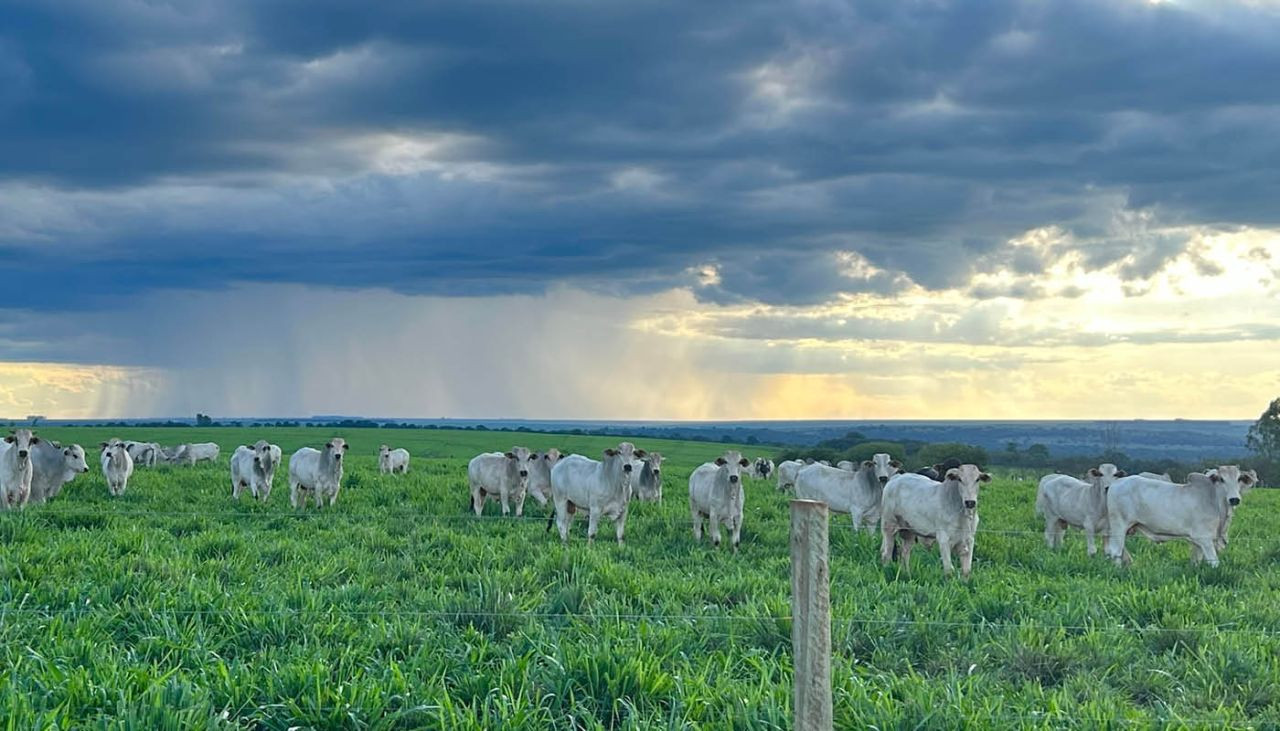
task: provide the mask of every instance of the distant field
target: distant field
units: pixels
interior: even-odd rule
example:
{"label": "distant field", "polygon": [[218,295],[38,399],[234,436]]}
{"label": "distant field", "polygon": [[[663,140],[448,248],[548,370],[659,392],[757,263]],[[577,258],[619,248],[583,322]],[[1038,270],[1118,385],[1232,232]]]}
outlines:
{"label": "distant field", "polygon": [[[725,448],[712,443],[635,440],[668,456],[665,505],[636,504],[622,549],[606,539],[588,548],[581,519],[567,549],[545,531],[544,511],[530,500],[526,520],[502,519],[492,503],[481,520],[466,513],[465,462],[473,453],[521,444],[596,454],[616,439],[434,430],[346,430],[351,459],[337,507],[324,513],[292,511],[283,467],[268,505],[231,501],[226,457],[233,446],[266,436],[289,452],[335,434],[327,429],[46,429],[43,436],[90,445],[110,436],[161,441],[216,441],[225,449],[219,464],[137,471],[124,497],[111,499],[95,463],[51,504],[0,515],[1,717],[15,728],[790,728],[787,501],[769,485],[748,482],[748,515],[739,556],[692,543],[684,488],[690,469]],[[918,551],[912,579],[878,565],[878,537],[851,534],[846,516],[832,516],[832,576],[836,728],[1097,726],[1117,718],[1143,725],[1280,727],[1280,538],[1271,531],[1280,496],[1266,489],[1247,494],[1221,568],[1191,568],[1185,544],[1157,546],[1131,538],[1135,567],[1125,571],[1086,557],[1079,533],[1070,533],[1066,552],[1048,554],[1031,511],[1035,486],[998,479],[983,490],[974,577],[968,584],[942,579],[936,552]],[[375,450],[383,441],[413,452],[413,471],[403,478],[377,475]]]}

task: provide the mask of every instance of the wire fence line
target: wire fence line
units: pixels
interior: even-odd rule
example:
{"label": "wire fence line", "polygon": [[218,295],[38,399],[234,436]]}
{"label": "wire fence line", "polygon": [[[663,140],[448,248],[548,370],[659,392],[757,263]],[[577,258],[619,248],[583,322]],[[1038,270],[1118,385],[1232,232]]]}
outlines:
{"label": "wire fence line", "polygon": [[[0,607],[0,616],[23,616],[44,618],[105,616],[136,614],[154,616],[192,617],[305,617],[328,616],[364,618],[371,617],[405,617],[455,620],[462,618],[569,620],[587,623],[623,622],[629,623],[666,621],[720,623],[778,624],[792,621],[792,616],[785,614],[699,614],[658,612],[642,613],[590,613],[523,611],[498,611],[466,608],[414,609],[396,607],[373,609],[354,609],[341,607],[268,609],[235,607],[190,609],[166,607],[102,604],[78,604],[67,606],[32,606]],[[832,623],[855,627],[883,627],[967,628],[998,632],[1013,631],[1059,632],[1146,635],[1157,634],[1220,634],[1280,640],[1280,631],[1227,625],[1205,625],[1174,627],[1128,624],[1100,624],[1068,625],[1037,622],[1003,622],[874,618],[843,616],[832,616]]]}

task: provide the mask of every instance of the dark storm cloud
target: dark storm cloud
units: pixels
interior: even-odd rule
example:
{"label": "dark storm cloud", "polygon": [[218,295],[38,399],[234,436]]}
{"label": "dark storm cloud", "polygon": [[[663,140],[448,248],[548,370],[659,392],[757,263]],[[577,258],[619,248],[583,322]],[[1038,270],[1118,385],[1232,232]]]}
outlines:
{"label": "dark storm cloud", "polygon": [[[932,289],[966,288],[977,269],[997,260],[1021,276],[1051,265],[1046,252],[1007,248],[1007,240],[1032,228],[1055,225],[1074,235],[1086,267],[1113,267],[1136,287],[1186,249],[1186,238],[1156,230],[1162,222],[1214,226],[1280,224],[1280,139],[1273,133],[1280,116],[1280,18],[1265,8],[1231,4],[1110,1],[607,3],[583,2],[174,2],[161,4],[21,0],[5,4],[0,32],[0,217],[0,262],[20,276],[14,298],[36,309],[101,307],[156,288],[212,289],[236,282],[283,282],[459,295],[541,291],[554,282],[623,293],[687,285],[706,301],[810,304],[857,292],[892,293],[913,282]],[[435,142],[424,166],[379,165],[380,135]],[[1030,285],[973,291],[976,297],[1037,297],[1043,290]],[[842,267],[841,252],[853,252],[875,267],[868,275]],[[1116,226],[1115,215],[1126,211],[1146,214],[1143,227]],[[4,198],[48,202],[50,215],[5,202]],[[720,273],[714,284],[688,274],[709,264]]]}

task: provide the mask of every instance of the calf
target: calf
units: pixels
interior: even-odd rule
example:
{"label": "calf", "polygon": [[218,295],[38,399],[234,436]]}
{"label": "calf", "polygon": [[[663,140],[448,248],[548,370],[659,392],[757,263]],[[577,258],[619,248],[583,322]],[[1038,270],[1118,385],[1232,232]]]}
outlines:
{"label": "calf", "polygon": [[406,474],[409,469],[410,453],[403,448],[391,449],[388,445],[384,444],[379,447],[379,474]]}
{"label": "calf", "polygon": [[742,470],[751,464],[736,451],[727,451],[713,462],[704,464],[695,469],[689,479],[689,501],[695,541],[701,542],[703,533],[702,524],[704,519],[708,520],[711,538],[714,546],[719,547],[721,540],[719,526],[722,521],[731,532],[733,551],[737,552],[740,540],[745,497],[741,478]]}
{"label": "calf", "polygon": [[773,460],[761,457],[756,459],[753,464],[751,477],[764,480],[769,478],[774,472],[775,466]]}
{"label": "calf", "polygon": [[777,477],[777,481],[776,485],[778,491],[783,491],[794,488],[797,474],[806,464],[797,460],[787,460],[778,464],[776,469]]}
{"label": "calf", "polygon": [[292,455],[289,464],[290,500],[294,508],[305,507],[310,492],[314,494],[317,508],[322,508],[327,497],[330,508],[336,503],[343,472],[343,458],[349,446],[344,439],[335,437],[329,440],[322,450],[306,447],[301,448]]}
{"label": "calf", "polygon": [[31,453],[33,447],[41,443],[41,439],[33,434],[30,429],[17,429],[3,439],[7,447],[0,455],[0,509],[21,508],[25,506],[30,497],[33,472]]}
{"label": "calf", "polygon": [[477,517],[481,515],[486,500],[499,500],[503,516],[510,513],[509,503],[514,500],[516,517],[522,516],[532,458],[537,455],[524,447],[513,447],[511,451],[504,453],[495,452],[478,455],[469,462],[468,469],[468,479],[471,495],[471,505]]}
{"label": "calf", "polygon": [[32,448],[31,457],[33,470],[30,494],[30,501],[41,503],[59,494],[63,486],[73,480],[75,475],[89,472],[83,448],[79,445],[73,444],[64,448],[56,442],[42,440]]}
{"label": "calf", "polygon": [[527,495],[532,496],[541,506],[545,506],[551,498],[551,484],[550,477],[551,471],[563,456],[559,449],[549,448],[540,455],[530,454],[530,465],[527,486]]}
{"label": "calf", "polygon": [[561,460],[551,471],[552,499],[556,511],[548,519],[547,531],[555,520],[562,541],[566,542],[576,511],[581,508],[588,512],[588,543],[593,543],[601,516],[614,520],[617,541],[621,546],[624,541],[625,525],[632,487],[633,460],[638,457],[643,458],[646,453],[628,442],[621,442],[617,448],[604,449],[602,461],[597,461],[578,455],[571,455]]}
{"label": "calf", "polygon": [[1210,474],[1190,473],[1184,485],[1138,476],[1126,477],[1113,483],[1107,493],[1108,534],[1106,554],[1118,564],[1126,563],[1125,538],[1131,529],[1157,542],[1183,539],[1192,544],[1191,559],[1194,564],[1204,559],[1212,566],[1218,566],[1218,551],[1226,520],[1241,500],[1241,482],[1252,481],[1247,475],[1243,481],[1238,466],[1222,466]]}
{"label": "calf", "polygon": [[883,488],[890,478],[900,473],[902,464],[882,452],[863,462],[856,470],[828,467],[816,464],[803,468],[796,477],[796,498],[815,500],[826,503],[831,511],[850,514],[855,533],[865,524],[869,532],[874,532],[880,519]]}
{"label": "calf", "polygon": [[979,520],[976,510],[979,484],[989,482],[991,477],[974,465],[966,464],[947,471],[941,483],[919,474],[898,474],[890,479],[884,489],[881,508],[881,560],[886,564],[892,561],[895,551],[895,538],[901,535],[903,542],[900,560],[904,571],[910,572],[910,554],[915,541],[921,539],[936,539],[940,549],[944,574],[951,575],[953,571],[951,556],[953,550],[960,554],[961,574],[966,579],[970,573],[975,543],[975,534]]}
{"label": "calf", "polygon": [[633,470],[632,477],[633,486],[632,499],[662,502],[662,486],[661,467],[664,457],[658,452],[649,452],[641,459],[632,461]]}
{"label": "calf", "polygon": [[126,448],[129,452],[130,456],[134,463],[135,467],[154,467],[158,458],[159,445],[154,443],[147,443],[132,441],[125,441]]}
{"label": "calf", "polygon": [[194,464],[198,462],[205,461],[216,462],[220,454],[220,447],[215,443],[211,442],[186,444],[186,457],[189,464]]}
{"label": "calf", "polygon": [[234,451],[230,461],[230,468],[233,498],[238,500],[245,489],[249,490],[255,499],[266,502],[273,487],[274,473],[282,458],[282,453],[279,447],[264,440],[259,440],[252,447],[241,445]]}
{"label": "calf", "polygon": [[122,496],[126,490],[128,481],[134,468],[133,461],[124,442],[117,440],[101,443],[102,451],[100,458],[101,467],[111,495],[117,497]]}
{"label": "calf", "polygon": [[1126,473],[1110,463],[1104,463],[1088,471],[1081,480],[1069,475],[1057,474],[1046,475],[1040,480],[1035,507],[1036,514],[1045,517],[1045,542],[1050,549],[1061,547],[1064,531],[1069,526],[1080,528],[1085,532],[1088,556],[1094,556],[1097,552],[1095,537],[1099,532],[1106,536],[1106,494],[1110,486],[1118,479],[1125,477]]}

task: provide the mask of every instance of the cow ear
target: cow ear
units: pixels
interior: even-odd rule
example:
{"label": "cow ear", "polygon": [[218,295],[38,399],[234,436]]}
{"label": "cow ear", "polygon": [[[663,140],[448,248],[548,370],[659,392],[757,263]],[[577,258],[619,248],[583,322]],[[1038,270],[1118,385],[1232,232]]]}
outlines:
{"label": "cow ear", "polygon": [[[8,443],[12,443],[15,441],[14,437],[10,435],[11,436],[8,436],[4,437],[4,441]],[[103,446],[107,445],[104,441]]]}
{"label": "cow ear", "polygon": [[714,463],[718,466],[723,466],[727,464],[726,460],[722,457],[717,457]]}
{"label": "cow ear", "polygon": [[1090,469],[1088,474],[1094,477],[1101,477],[1102,474],[1099,469],[1095,468]]}
{"label": "cow ear", "polygon": [[645,457],[648,453],[642,449],[636,449],[633,453],[636,457],[641,458]]}
{"label": "cow ear", "polygon": [[329,442],[325,444],[325,448],[327,449],[331,449],[334,447],[333,446],[332,442]]}
{"label": "cow ear", "polygon": [[1123,470],[1117,470],[1114,477],[1119,478],[1126,477],[1127,473]]}
{"label": "cow ear", "polygon": [[749,461],[745,458],[743,458],[739,460],[739,462],[740,466],[745,467],[749,466]]}
{"label": "cow ear", "polygon": [[63,452],[64,456],[69,456],[71,455],[71,451],[68,447],[68,449],[64,449]]}
{"label": "cow ear", "polygon": [[349,449],[349,444],[345,443],[342,446],[342,447],[344,451]]}
{"label": "cow ear", "polygon": [[508,459],[510,459],[514,460],[516,457],[514,453],[507,451],[504,456]]}
{"label": "cow ear", "polygon": [[980,473],[978,479],[980,482],[987,483],[991,481],[991,476],[987,473]]}
{"label": "cow ear", "polygon": [[1218,474],[1216,473],[1209,476],[1209,480],[1215,484],[1223,482],[1223,478]]}
{"label": "cow ear", "polygon": [[36,436],[32,436],[30,440],[30,444],[34,445],[35,444],[39,444],[40,442],[40,438]]}
{"label": "cow ear", "polygon": [[902,465],[901,461],[895,460],[891,460],[889,464],[892,467],[896,469],[900,469]]}
{"label": "cow ear", "polygon": [[1242,473],[1239,479],[1240,483],[1247,486],[1253,483],[1252,477],[1246,473]]}
{"label": "cow ear", "polygon": [[617,455],[619,453],[615,449],[611,448],[606,448],[603,452],[605,456],[612,457]]}
{"label": "cow ear", "polygon": [[[100,448],[104,448],[104,449],[109,445],[108,442],[104,441],[100,443]],[[12,442],[11,438],[6,437],[6,441]]]}

